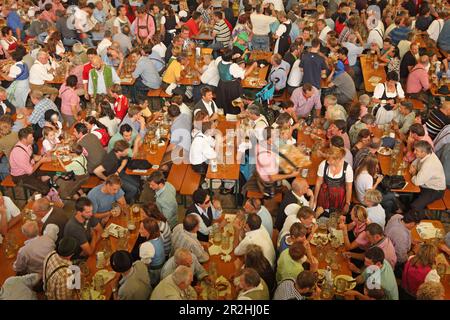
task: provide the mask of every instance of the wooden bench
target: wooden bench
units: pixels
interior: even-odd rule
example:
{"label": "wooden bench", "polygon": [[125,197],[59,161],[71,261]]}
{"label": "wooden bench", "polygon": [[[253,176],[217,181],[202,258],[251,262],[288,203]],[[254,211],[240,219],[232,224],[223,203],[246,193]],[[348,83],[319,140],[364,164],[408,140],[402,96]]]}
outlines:
{"label": "wooden bench", "polygon": [[160,96],[161,90],[162,89],[150,89],[147,94],[148,97],[158,98]]}
{"label": "wooden bench", "polygon": [[436,216],[432,218],[438,218],[436,219],[441,220],[441,214],[443,213],[441,212],[446,210],[446,206],[442,198],[437,200],[427,205],[427,210],[432,211],[433,211],[433,216],[436,212]]}
{"label": "wooden bench", "polygon": [[411,98],[406,98],[405,101],[411,102],[413,106],[413,110],[416,110],[421,111],[425,110],[425,105],[423,101],[417,99]]}
{"label": "wooden bench", "polygon": [[16,196],[15,187],[17,187],[16,183],[13,180],[11,175],[8,175],[2,182],[1,180],[0,186],[4,194],[5,189],[11,189],[13,197],[13,199],[18,200],[27,200],[29,194],[28,193],[28,189],[23,186],[24,198],[22,199],[20,199]]}
{"label": "wooden bench", "polygon": [[450,209],[450,189],[446,189],[443,200],[446,207],[446,209]]}
{"label": "wooden bench", "polygon": [[200,174],[196,173],[192,168],[192,166],[188,165],[187,168],[183,181],[180,188],[180,194],[183,198],[183,202],[186,207],[186,196],[191,195],[198,189],[200,184],[201,178]]}
{"label": "wooden bench", "polygon": [[[246,195],[247,200],[249,198],[263,199],[264,197],[263,193],[262,193],[259,191],[248,191]],[[281,203],[282,199],[282,194],[283,193],[279,192],[275,194],[273,198],[268,199],[266,200],[271,200],[277,202],[277,203]]]}
{"label": "wooden bench", "polygon": [[188,168],[188,165],[184,163],[180,163],[182,164],[173,164],[170,170],[167,180],[169,182],[173,185],[176,191],[179,192],[181,188],[186,172]]}
{"label": "wooden bench", "polygon": [[290,100],[290,97],[286,88],[285,90],[281,96],[273,97],[273,99],[272,100],[276,102],[286,102]]}
{"label": "wooden bench", "polygon": [[86,189],[90,190],[94,188],[102,183],[102,179],[101,181],[97,176],[93,175],[91,175],[86,182],[82,185],[81,184],[81,189]]}

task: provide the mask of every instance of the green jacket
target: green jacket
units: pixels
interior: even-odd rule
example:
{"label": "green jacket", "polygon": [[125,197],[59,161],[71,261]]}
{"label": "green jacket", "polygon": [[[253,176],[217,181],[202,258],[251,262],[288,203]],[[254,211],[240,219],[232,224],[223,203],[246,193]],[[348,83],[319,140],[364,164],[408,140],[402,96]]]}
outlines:
{"label": "green jacket", "polygon": [[[103,69],[103,75],[106,88],[109,89],[113,84],[111,67],[105,65]],[[95,97],[97,93],[98,78],[98,74],[96,69],[94,68],[90,70],[90,72],[91,78],[93,82],[93,97]]]}

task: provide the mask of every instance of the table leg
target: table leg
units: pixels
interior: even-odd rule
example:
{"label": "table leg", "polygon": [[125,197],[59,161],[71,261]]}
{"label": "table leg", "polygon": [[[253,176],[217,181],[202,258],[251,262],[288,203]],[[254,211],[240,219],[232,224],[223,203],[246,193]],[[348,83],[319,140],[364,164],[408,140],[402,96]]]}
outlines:
{"label": "table leg", "polygon": [[239,196],[239,179],[236,180],[235,189],[235,200],[236,208],[238,208]]}

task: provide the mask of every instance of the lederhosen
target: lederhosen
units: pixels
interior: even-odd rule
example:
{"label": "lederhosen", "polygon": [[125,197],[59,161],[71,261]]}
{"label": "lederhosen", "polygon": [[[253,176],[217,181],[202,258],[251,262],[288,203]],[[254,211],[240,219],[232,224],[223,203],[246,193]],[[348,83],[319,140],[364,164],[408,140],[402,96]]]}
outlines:
{"label": "lederhosen", "polygon": [[289,50],[290,44],[290,32],[292,27],[292,23],[286,24],[288,23],[283,23],[285,26],[286,27],[286,31],[280,36],[278,44],[278,53],[282,56]]}
{"label": "lederhosen", "polygon": [[329,167],[328,162],[325,162],[323,177],[323,182],[320,189],[317,201],[317,207],[321,206],[325,209],[329,209],[330,212],[343,209],[345,205],[346,193],[346,174],[348,163],[344,162],[343,170],[341,178],[333,178],[329,177],[327,172]]}
{"label": "lederhosen", "polygon": [[[207,216],[198,212],[198,211],[194,204],[193,207],[190,208],[191,210],[188,209],[187,213],[196,213],[199,215],[206,226],[206,227],[210,227],[211,226],[213,222],[213,218],[212,211],[210,207],[208,207],[207,212]],[[205,235],[199,232],[197,232],[197,239],[200,241],[204,242],[208,242],[209,240],[209,235]]]}
{"label": "lederhosen", "polygon": [[[140,20],[140,18],[137,18],[136,25],[137,30],[136,32],[136,36],[142,41],[144,41],[146,37],[144,38],[140,37],[139,32],[141,30],[145,29],[147,32],[147,37],[149,33],[148,24],[149,16],[147,13],[146,22],[144,26],[139,24]],[[156,24],[155,25],[156,27]]]}

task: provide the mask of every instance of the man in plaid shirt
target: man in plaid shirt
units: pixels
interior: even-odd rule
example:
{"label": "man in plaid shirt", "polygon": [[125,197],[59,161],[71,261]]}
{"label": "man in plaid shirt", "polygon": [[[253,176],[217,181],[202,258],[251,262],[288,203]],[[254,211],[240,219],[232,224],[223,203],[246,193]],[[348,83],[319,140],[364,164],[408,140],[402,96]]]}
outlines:
{"label": "man in plaid shirt", "polygon": [[78,245],[76,239],[69,237],[64,237],[60,242],[56,251],[52,251],[44,260],[43,279],[45,293],[48,300],[73,300],[77,298],[77,290],[69,285],[68,280],[73,274],[72,270],[69,267],[73,264],[70,260]]}

